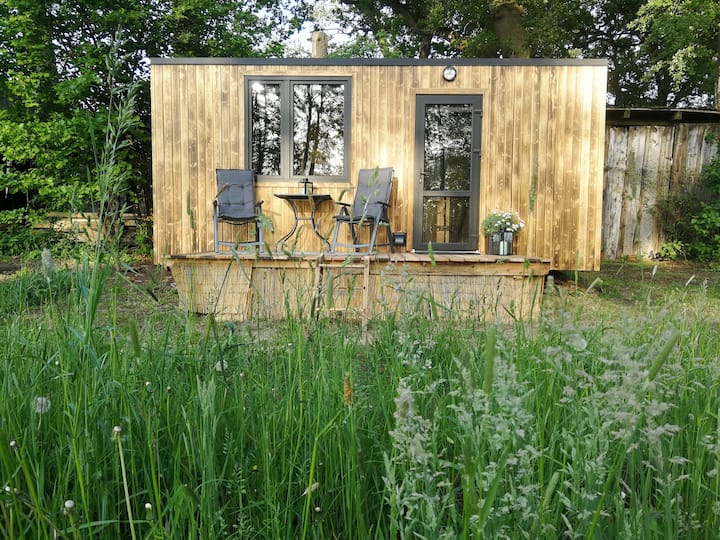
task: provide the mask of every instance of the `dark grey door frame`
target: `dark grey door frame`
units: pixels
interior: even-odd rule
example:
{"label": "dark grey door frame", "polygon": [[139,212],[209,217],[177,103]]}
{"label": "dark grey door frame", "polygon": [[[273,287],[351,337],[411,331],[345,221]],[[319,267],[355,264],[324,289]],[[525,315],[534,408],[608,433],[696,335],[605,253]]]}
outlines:
{"label": "dark grey door frame", "polygon": [[[457,197],[469,198],[468,227],[468,236],[461,242],[432,243],[432,251],[474,251],[478,249],[479,236],[478,231],[479,222],[478,217],[479,207],[482,122],[482,108],[483,96],[479,94],[417,94],[416,99],[414,178],[415,182],[413,212],[413,248],[418,251],[428,251],[428,241],[423,238],[424,224],[424,206],[426,197],[444,197],[450,199]],[[425,120],[427,105],[472,105],[470,164],[469,190],[426,190],[424,165],[425,161]]]}

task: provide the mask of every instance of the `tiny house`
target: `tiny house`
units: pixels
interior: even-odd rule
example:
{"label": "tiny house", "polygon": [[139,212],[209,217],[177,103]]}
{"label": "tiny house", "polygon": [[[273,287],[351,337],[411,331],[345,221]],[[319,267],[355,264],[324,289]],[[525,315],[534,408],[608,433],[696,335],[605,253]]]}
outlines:
{"label": "tiny house", "polygon": [[[538,264],[537,274],[545,275],[552,269],[598,270],[600,265],[607,63],[603,60],[431,59],[353,59],[164,58],[151,60],[153,160],[154,244],[157,261],[187,260],[213,251],[212,201],[216,193],[215,170],[228,168],[253,169],[257,176],[257,198],[263,201],[263,213],[273,224],[266,238],[271,246],[293,227],[294,216],[283,199],[274,195],[296,192],[311,183],[315,192],[330,196],[317,210],[317,228],[323,237],[331,231],[335,209],[331,201],[350,200],[360,169],[393,167],[394,180],[389,209],[392,230],[399,234],[393,257],[419,261],[427,254],[462,261],[463,271],[483,275],[482,267],[496,273],[498,260],[488,255],[481,224],[494,209],[516,211],[526,226],[515,238],[513,252],[520,273],[524,264]],[[303,233],[292,246],[295,253],[319,253],[325,251],[321,237]]]}

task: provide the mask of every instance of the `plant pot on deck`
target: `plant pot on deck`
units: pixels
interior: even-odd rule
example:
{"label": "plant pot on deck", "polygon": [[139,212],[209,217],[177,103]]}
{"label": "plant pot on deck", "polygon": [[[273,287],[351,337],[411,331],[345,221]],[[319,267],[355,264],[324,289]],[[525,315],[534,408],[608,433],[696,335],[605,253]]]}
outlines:
{"label": "plant pot on deck", "polygon": [[495,255],[506,256],[514,254],[514,231],[503,231],[501,232],[491,233],[486,236],[486,254]]}

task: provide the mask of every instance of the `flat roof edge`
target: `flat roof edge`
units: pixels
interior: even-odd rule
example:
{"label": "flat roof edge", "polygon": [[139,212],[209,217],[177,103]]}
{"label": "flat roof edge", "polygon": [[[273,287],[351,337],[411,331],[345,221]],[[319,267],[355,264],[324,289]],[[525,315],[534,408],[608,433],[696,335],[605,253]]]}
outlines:
{"label": "flat roof edge", "polygon": [[608,66],[608,59],[544,58],[521,59],[517,58],[431,58],[425,59],[403,58],[258,58],[236,57],[159,57],[150,59],[151,64],[160,65],[278,65],[301,66],[439,66],[452,64],[458,66]]}

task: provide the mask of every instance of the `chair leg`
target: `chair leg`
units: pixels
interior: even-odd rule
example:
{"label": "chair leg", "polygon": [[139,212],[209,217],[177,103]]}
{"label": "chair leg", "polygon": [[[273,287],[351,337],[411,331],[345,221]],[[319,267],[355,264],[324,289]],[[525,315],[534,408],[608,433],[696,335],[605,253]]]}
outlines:
{"label": "chair leg", "polygon": [[341,226],[341,222],[340,221],[336,221],[332,239],[330,247],[330,253],[335,253],[337,245],[337,241],[340,227]]}
{"label": "chair leg", "polygon": [[359,244],[357,231],[357,227],[361,225],[360,224],[356,224],[352,222],[348,222],[349,227],[353,244],[355,245]]}
{"label": "chair leg", "polygon": [[260,253],[262,253],[264,248],[263,229],[259,221],[255,221],[256,235],[256,240],[258,243],[258,249]]}
{"label": "chair leg", "polygon": [[218,222],[217,211],[218,210],[214,209],[214,220],[213,218],[214,226],[214,252],[217,253],[219,252],[218,229]]}
{"label": "chair leg", "polygon": [[368,247],[367,253],[369,254],[373,252],[375,245],[379,223],[377,220],[373,220],[372,231],[371,236]]}

